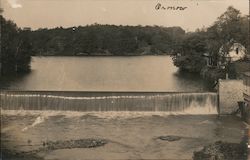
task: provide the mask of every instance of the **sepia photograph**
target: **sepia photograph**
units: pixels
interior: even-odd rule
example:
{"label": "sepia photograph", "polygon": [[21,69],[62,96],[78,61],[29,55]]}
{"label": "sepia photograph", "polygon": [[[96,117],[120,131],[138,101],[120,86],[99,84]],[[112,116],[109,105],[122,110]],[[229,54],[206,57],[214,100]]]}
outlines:
{"label": "sepia photograph", "polygon": [[0,160],[246,160],[250,159],[250,55],[249,0],[0,0]]}

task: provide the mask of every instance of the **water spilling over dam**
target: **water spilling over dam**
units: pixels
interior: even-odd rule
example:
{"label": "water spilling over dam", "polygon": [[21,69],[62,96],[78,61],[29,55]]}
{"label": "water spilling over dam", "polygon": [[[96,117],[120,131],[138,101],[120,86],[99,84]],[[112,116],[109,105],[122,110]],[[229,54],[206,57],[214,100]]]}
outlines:
{"label": "water spilling over dam", "polygon": [[217,93],[210,92],[200,93],[157,92],[73,92],[69,91],[65,92],[53,91],[1,91],[0,96],[0,104],[2,109],[7,110],[53,110],[80,111],[157,111],[180,112],[189,112],[195,114],[212,114],[217,113]]}

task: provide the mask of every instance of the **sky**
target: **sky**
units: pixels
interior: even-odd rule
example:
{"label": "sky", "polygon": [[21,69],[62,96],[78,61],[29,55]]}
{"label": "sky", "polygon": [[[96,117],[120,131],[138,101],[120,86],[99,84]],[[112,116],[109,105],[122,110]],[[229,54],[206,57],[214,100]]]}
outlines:
{"label": "sky", "polygon": [[[1,0],[1,7],[4,10],[3,15],[6,19],[11,19],[20,27],[31,27],[32,29],[45,28],[66,27],[79,26],[83,26],[96,23],[101,24],[128,25],[155,25],[168,27],[175,26],[180,26],[187,31],[193,31],[204,26],[207,27],[213,24],[213,23],[222,13],[226,11],[227,7],[231,5],[237,9],[240,10],[243,15],[249,15],[249,0]],[[166,8],[171,6],[178,7],[188,7],[184,10],[156,10],[155,6],[159,3]]]}

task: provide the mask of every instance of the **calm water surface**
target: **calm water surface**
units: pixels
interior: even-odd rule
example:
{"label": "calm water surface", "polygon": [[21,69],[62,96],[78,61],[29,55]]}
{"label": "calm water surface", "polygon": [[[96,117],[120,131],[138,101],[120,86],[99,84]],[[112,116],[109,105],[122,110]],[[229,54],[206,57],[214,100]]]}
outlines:
{"label": "calm water surface", "polygon": [[21,76],[9,78],[2,78],[0,88],[9,89],[34,90],[57,90],[86,91],[203,91],[208,89],[206,83],[198,76],[186,73],[180,73],[175,65],[174,67],[171,56],[136,56],[134,57],[33,57],[31,65],[32,69],[31,73],[24,76]]}

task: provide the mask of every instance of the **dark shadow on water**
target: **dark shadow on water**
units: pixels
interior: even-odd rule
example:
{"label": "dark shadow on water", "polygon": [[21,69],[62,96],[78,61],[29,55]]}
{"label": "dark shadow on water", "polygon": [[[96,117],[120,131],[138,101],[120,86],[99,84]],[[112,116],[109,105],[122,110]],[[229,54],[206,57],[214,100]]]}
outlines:
{"label": "dark shadow on water", "polygon": [[203,84],[200,86],[202,86],[204,91],[215,91],[214,88],[214,83],[210,81],[209,80],[204,78],[198,73],[194,73],[179,69],[178,70],[178,71],[173,74],[177,79],[182,80],[189,81],[190,83]]}
{"label": "dark shadow on water", "polygon": [[2,76],[0,76],[0,90],[3,89],[3,90],[6,89],[10,89],[13,83],[20,81],[22,81],[22,80],[33,72],[35,71],[31,70],[30,71],[23,73],[19,73],[9,74]]}
{"label": "dark shadow on water", "polygon": [[199,79],[202,77],[197,73],[188,72],[184,70],[178,69],[179,70],[175,73],[173,74],[176,76],[181,78],[196,79],[198,78]]}

